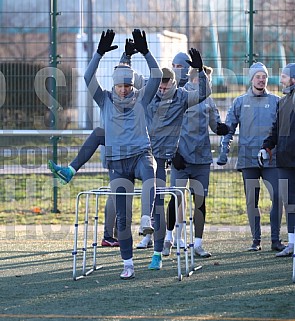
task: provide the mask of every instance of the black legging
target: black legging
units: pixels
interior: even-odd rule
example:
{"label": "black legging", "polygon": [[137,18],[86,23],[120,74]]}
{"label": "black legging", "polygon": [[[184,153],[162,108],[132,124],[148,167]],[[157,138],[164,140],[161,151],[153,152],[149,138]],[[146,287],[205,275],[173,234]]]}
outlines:
{"label": "black legging", "polygon": [[105,132],[103,128],[98,127],[93,130],[93,131],[88,137],[82,146],[74,160],[69,164],[77,171],[90,159],[100,145],[105,145]]}
{"label": "black legging", "polygon": [[[205,197],[193,194],[194,205],[194,214],[193,221],[194,223],[195,237],[202,238],[203,234],[205,221],[206,213]],[[175,202],[174,195],[173,197],[172,195],[167,208],[167,230],[171,231],[174,229],[176,221],[176,215]],[[181,197],[178,197],[178,203],[180,206],[181,202]],[[196,206],[196,204],[200,204],[200,196],[202,199],[201,207],[200,205]]]}

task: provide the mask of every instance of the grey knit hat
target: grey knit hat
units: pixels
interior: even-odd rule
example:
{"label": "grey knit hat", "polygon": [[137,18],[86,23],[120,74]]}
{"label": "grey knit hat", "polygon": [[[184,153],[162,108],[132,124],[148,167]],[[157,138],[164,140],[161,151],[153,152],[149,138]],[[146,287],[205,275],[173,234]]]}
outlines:
{"label": "grey knit hat", "polygon": [[165,80],[169,81],[171,79],[173,82],[175,79],[175,74],[173,70],[169,68],[162,68],[162,74],[163,72],[162,81]]}
{"label": "grey knit hat", "polygon": [[258,72],[264,72],[268,78],[268,71],[266,67],[263,63],[259,62],[257,62],[253,64],[252,65],[249,70],[249,77],[250,81],[253,79],[254,75]]}
{"label": "grey knit hat", "polygon": [[133,86],[134,84],[134,70],[128,66],[126,65],[119,65],[115,67],[115,68],[112,76],[114,85],[123,84],[125,84]]}
{"label": "grey knit hat", "polygon": [[286,65],[287,66],[283,68],[282,73],[283,74],[284,74],[290,77],[291,78],[295,78],[295,63],[290,63]]}

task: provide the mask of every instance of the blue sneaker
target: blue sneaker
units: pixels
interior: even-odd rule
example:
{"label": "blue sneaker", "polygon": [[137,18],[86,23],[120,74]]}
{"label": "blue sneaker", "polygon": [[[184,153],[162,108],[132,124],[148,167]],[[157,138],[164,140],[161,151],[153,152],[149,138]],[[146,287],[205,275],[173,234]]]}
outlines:
{"label": "blue sneaker", "polygon": [[160,270],[162,267],[162,257],[163,256],[154,254],[152,257],[152,260],[148,267],[151,270]]}
{"label": "blue sneaker", "polygon": [[70,181],[75,174],[76,173],[75,169],[71,166],[66,167],[62,167],[55,164],[53,161],[49,160],[48,165],[50,170],[53,174],[55,178],[58,178],[59,182],[63,185],[65,185],[70,182]]}

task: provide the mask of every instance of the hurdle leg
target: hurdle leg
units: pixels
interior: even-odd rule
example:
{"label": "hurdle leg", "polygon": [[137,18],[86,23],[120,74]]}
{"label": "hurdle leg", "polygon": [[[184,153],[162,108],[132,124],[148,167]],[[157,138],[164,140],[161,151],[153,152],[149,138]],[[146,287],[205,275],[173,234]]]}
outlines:
{"label": "hurdle leg", "polygon": [[78,194],[76,200],[76,211],[75,216],[74,235],[74,245],[72,253],[73,257],[73,279],[76,280],[77,280],[77,251],[78,233],[78,220],[79,204],[80,194]]}
{"label": "hurdle leg", "polygon": [[194,236],[193,221],[192,204],[192,194],[190,190],[191,189],[188,189],[189,199],[189,221],[190,237],[190,241],[189,246],[190,250],[191,266],[191,271],[194,271]]}
{"label": "hurdle leg", "polygon": [[82,247],[83,254],[82,269],[82,273],[85,277],[87,275],[86,272],[86,263],[87,247],[88,229],[89,208],[89,194],[86,194],[85,210],[84,223],[84,233],[83,248]]}
{"label": "hurdle leg", "polygon": [[181,190],[179,189],[178,191],[181,197],[181,201],[182,213],[183,217],[182,218],[183,229],[184,237],[184,248],[185,262],[185,266],[186,276],[188,276],[190,275],[188,257],[187,238],[187,227],[186,220],[185,205],[185,201],[184,196],[185,198],[185,193]]}
{"label": "hurdle leg", "polygon": [[194,259],[195,259],[194,248],[194,236],[193,217],[193,212],[192,201],[193,201],[192,197],[192,193],[190,189],[188,188],[187,190],[189,194],[189,200],[190,204],[189,209],[190,207],[190,214],[189,212],[190,218],[190,238],[191,244],[190,242],[191,254],[191,273],[193,273],[195,271],[202,269],[202,265],[195,266]]}
{"label": "hurdle leg", "polygon": [[176,233],[177,255],[177,262],[178,280],[180,281],[182,280],[181,265],[180,248],[179,228],[178,211],[178,201],[176,193],[174,195],[175,200],[176,218],[176,225],[175,223],[176,229]]}
{"label": "hurdle leg", "polygon": [[95,203],[95,210],[94,225],[94,229],[93,234],[94,232],[93,239],[93,245],[92,243],[93,249],[93,267],[92,271],[90,270],[88,274],[92,273],[91,272],[102,268],[104,266],[96,266],[97,250],[97,245],[98,227],[98,221],[99,203],[99,196],[100,195],[96,194]]}
{"label": "hurdle leg", "polygon": [[[190,190],[186,188],[183,189],[185,190],[181,190],[182,203],[183,221],[184,236],[185,250],[185,261],[186,275],[188,278],[191,274],[192,276],[193,271],[189,266],[189,248],[191,252],[191,258],[193,254],[193,240],[191,222],[190,225],[190,242],[188,247],[187,244],[188,240],[187,231],[187,225],[186,216],[187,218],[185,203],[184,204],[185,198],[185,191],[189,191],[190,192]],[[191,211],[192,207],[191,204],[191,200],[189,197],[189,211],[190,215],[189,218],[191,218]],[[191,246],[192,243],[192,248]],[[189,194],[190,197],[190,193]]]}

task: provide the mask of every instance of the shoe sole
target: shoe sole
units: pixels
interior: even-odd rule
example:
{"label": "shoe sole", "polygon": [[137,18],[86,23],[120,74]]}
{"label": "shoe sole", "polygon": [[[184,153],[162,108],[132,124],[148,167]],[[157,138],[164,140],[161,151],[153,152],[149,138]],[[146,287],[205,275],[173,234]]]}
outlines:
{"label": "shoe sole", "polygon": [[120,278],[123,280],[127,280],[135,278],[135,274],[134,272],[131,276],[127,277],[121,276],[120,274]]}
{"label": "shoe sole", "polygon": [[148,245],[144,247],[145,246],[139,246],[139,245],[135,248],[138,249],[142,249],[153,248],[153,245]]}
{"label": "shoe sole", "polygon": [[150,227],[143,227],[142,230],[143,231],[139,231],[139,235],[142,236],[146,236],[148,234],[153,234],[154,232],[154,228]]}
{"label": "shoe sole", "polygon": [[209,254],[205,255],[200,255],[196,253],[194,253],[195,255],[201,258],[209,258],[213,255]]}
{"label": "shoe sole", "polygon": [[262,248],[260,247],[261,248],[253,249],[255,248],[250,248],[245,251],[252,252],[256,252],[261,251]]}
{"label": "shoe sole", "polygon": [[119,244],[111,244],[105,243],[100,245],[103,247],[119,247]]}
{"label": "shoe sole", "polygon": [[290,257],[294,254],[292,253],[285,255],[276,255],[276,257]]}

